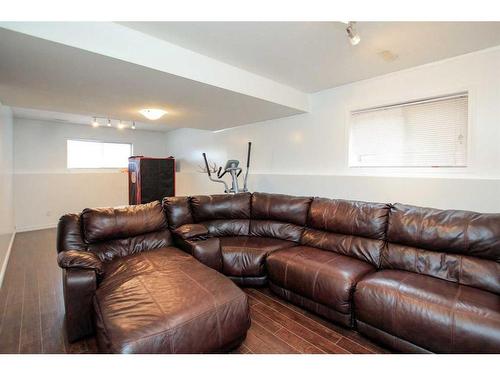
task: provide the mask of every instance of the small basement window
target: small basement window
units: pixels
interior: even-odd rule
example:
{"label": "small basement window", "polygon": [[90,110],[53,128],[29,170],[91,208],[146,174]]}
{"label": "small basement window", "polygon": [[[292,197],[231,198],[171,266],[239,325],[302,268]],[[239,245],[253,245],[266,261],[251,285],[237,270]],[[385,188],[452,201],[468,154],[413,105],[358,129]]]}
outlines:
{"label": "small basement window", "polygon": [[132,154],[132,144],[126,143],[112,143],[89,140],[67,140],[67,168],[71,169],[84,168],[124,168],[128,167],[128,159]]}
{"label": "small basement window", "polygon": [[466,167],[468,114],[468,93],[458,94],[354,111],[350,115],[349,162],[349,167]]}

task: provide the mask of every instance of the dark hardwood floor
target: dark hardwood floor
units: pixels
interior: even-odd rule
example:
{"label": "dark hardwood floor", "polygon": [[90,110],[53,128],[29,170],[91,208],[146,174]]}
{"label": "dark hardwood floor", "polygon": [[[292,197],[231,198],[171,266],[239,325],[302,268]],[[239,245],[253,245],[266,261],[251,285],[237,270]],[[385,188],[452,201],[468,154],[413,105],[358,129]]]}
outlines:
{"label": "dark hardwood floor", "polygon": [[[56,263],[55,240],[55,229],[17,233],[8,265],[3,285],[0,291],[0,353],[96,353],[97,349],[94,338],[90,338],[71,344],[65,339],[64,324],[64,308],[62,292],[61,271]],[[387,351],[372,343],[355,332],[332,324],[310,313],[277,298],[267,289],[244,289],[250,298],[252,323],[245,342],[233,353],[333,353],[337,354],[360,353],[387,353]]]}

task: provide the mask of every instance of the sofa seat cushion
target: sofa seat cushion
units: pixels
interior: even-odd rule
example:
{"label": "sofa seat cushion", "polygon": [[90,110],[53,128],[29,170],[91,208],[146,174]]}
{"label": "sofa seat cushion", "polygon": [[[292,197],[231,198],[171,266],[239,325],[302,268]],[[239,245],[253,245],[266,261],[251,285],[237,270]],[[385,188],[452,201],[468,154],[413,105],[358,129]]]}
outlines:
{"label": "sofa seat cushion", "polygon": [[101,351],[116,353],[196,353],[217,352],[227,350],[244,339],[250,324],[247,296],[235,284],[219,273],[198,262],[191,256],[174,247],[167,247],[117,259],[106,264],[104,278],[98,287],[94,301],[96,316],[97,340]]}
{"label": "sofa seat cushion", "polygon": [[267,260],[269,278],[272,283],[344,314],[351,314],[352,293],[357,283],[364,275],[376,271],[374,267],[366,262],[329,251],[322,250],[317,248],[304,246],[298,246],[291,249],[282,250],[272,253]]}
{"label": "sofa seat cushion", "polygon": [[220,242],[223,266],[223,272],[225,275],[243,277],[247,276],[251,277],[262,276],[266,275],[265,266],[265,260],[268,254],[276,250],[291,247],[296,245],[296,243],[289,241],[265,237],[238,236],[234,237],[221,237]]}
{"label": "sofa seat cushion", "polygon": [[359,282],[354,297],[356,319],[366,325],[370,326],[434,352],[462,353],[467,352],[497,352],[500,347],[500,296],[489,292],[428,276],[399,270],[383,270],[368,276]]}

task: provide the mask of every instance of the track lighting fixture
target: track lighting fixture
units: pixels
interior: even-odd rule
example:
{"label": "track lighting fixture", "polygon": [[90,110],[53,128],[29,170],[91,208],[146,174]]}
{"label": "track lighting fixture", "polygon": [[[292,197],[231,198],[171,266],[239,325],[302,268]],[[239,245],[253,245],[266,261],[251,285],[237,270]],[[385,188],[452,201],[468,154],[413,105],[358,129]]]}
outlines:
{"label": "track lighting fixture", "polygon": [[346,30],[347,35],[351,44],[351,45],[355,46],[355,45],[359,44],[359,43],[361,39],[355,28],[355,22],[351,21],[352,22],[349,22],[347,27]]}
{"label": "track lighting fixture", "polygon": [[[115,127],[121,130],[126,128],[130,128],[135,131],[136,127],[135,121],[127,122],[132,125],[128,126],[127,123],[121,120],[114,120],[110,118],[101,118],[101,122],[102,121],[107,119],[107,127],[113,127],[113,121],[114,123],[115,121],[116,125]],[[92,127],[96,128],[100,126],[102,122],[100,123],[98,117],[94,116],[92,121],[91,123]]]}

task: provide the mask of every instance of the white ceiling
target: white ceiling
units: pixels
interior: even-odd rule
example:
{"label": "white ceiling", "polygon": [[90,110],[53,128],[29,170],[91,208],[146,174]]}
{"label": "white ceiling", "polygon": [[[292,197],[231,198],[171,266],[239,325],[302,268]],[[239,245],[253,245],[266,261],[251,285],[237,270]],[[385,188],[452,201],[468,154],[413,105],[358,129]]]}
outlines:
{"label": "white ceiling", "polygon": [[[361,37],[361,43],[354,47],[349,44],[345,34],[345,25],[338,22],[124,22],[123,25],[192,50],[309,93],[427,63],[494,46],[500,45],[500,22],[358,22],[357,28]],[[394,61],[386,61],[383,56],[391,56],[384,50],[398,56]]]}
{"label": "white ceiling", "polygon": [[[87,116],[87,123],[94,116],[140,122],[138,129],[166,131],[181,127],[186,127],[215,130],[302,113],[302,111],[265,100],[170,74],[136,64],[37,38],[0,28],[0,101],[8,106],[40,110],[36,111],[18,111],[17,116],[34,118],[37,112],[40,119],[62,119],[68,121]],[[137,112],[143,108],[162,108],[170,112],[159,121],[148,121]]]}
{"label": "white ceiling", "polygon": [[[308,95],[305,94],[482,49],[500,44],[500,22],[358,22],[357,27],[362,40],[358,46],[351,46],[346,37],[344,24],[337,22],[179,22],[72,23],[0,22],[0,101],[15,108],[16,117],[67,121],[80,124],[88,123],[95,116],[137,122],[138,129],[165,131],[181,127],[215,130],[307,112]],[[159,121],[147,121],[137,111],[147,107],[160,107],[170,112]]]}

